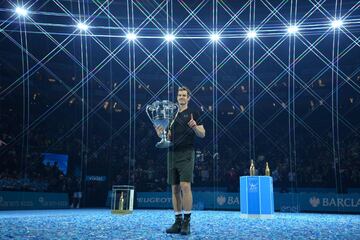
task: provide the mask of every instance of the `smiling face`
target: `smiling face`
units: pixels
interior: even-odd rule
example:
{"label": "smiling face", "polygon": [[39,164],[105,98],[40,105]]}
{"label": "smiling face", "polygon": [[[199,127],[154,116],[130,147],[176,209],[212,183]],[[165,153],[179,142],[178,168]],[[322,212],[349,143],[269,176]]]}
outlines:
{"label": "smiling face", "polygon": [[185,90],[181,90],[181,88],[178,92],[177,99],[178,102],[181,107],[186,107],[190,99],[190,96],[189,96],[187,91]]}

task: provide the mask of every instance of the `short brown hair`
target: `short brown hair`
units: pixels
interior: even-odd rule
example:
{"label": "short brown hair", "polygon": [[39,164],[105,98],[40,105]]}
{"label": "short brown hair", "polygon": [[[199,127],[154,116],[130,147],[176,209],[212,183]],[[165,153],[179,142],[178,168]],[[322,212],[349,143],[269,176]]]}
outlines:
{"label": "short brown hair", "polygon": [[189,98],[191,94],[191,91],[189,90],[190,89],[185,86],[181,86],[180,88],[179,86],[178,92],[181,91],[186,91],[188,95]]}

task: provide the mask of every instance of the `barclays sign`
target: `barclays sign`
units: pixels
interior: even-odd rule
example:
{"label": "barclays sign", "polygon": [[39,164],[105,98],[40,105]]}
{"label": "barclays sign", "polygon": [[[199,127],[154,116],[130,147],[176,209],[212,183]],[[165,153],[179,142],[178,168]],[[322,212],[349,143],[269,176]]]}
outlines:
{"label": "barclays sign", "polygon": [[234,207],[238,208],[240,204],[240,200],[238,194],[235,194],[238,196],[233,196],[228,194],[225,196],[226,195],[221,195],[217,197],[217,204],[220,206],[228,205],[229,206],[236,206]]}
{"label": "barclays sign", "polygon": [[298,211],[327,212],[349,212],[360,213],[360,194],[346,194],[324,193],[315,194],[313,193],[297,193],[296,196],[297,201],[295,202],[293,201],[294,197],[294,194],[283,194],[277,193],[275,195],[276,209],[281,209],[286,208],[297,207],[296,204],[298,204]]}
{"label": "barclays sign", "polygon": [[[299,212],[303,211],[320,212],[349,212],[360,213],[360,194],[348,194],[320,193],[316,194],[312,193],[275,193],[275,208],[277,211],[288,212]],[[240,198],[239,193],[213,192],[193,192],[193,205],[194,209],[215,209],[240,210]],[[136,199],[137,208],[171,209],[172,205],[171,192],[138,192]]]}
{"label": "barclays sign", "polygon": [[309,201],[312,207],[316,208],[320,206],[321,207],[327,207],[346,208],[356,208],[360,207],[360,198],[355,198],[345,197],[347,198],[339,197],[323,197],[321,198],[314,196],[312,197],[311,197]]}

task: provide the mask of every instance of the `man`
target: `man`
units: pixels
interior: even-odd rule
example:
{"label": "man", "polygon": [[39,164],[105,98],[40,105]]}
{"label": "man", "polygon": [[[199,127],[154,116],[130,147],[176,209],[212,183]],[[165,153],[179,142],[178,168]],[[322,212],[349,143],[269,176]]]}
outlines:
{"label": "man", "polygon": [[[192,205],[192,198],[191,183],[193,180],[194,160],[195,156],[194,147],[194,143],[195,137],[205,138],[205,130],[202,124],[198,120],[198,114],[188,109],[188,105],[190,98],[190,92],[188,88],[184,87],[180,87],[178,90],[177,100],[179,105],[179,112],[175,120],[168,133],[168,136],[174,144],[169,150],[168,155],[168,177],[167,182],[172,186],[172,202],[175,215],[175,223],[170,227],[166,229],[166,233],[180,233],[187,236],[190,232],[190,220]],[[155,126],[158,135],[160,135],[163,129]],[[184,219],[182,216],[182,208],[184,211]]]}

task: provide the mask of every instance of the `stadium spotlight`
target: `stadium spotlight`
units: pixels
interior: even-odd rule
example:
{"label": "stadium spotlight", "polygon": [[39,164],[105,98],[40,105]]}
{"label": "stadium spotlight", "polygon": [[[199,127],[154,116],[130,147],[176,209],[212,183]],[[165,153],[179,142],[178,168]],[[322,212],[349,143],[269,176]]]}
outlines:
{"label": "stadium spotlight", "polygon": [[164,37],[167,42],[171,42],[175,40],[175,36],[172,34],[166,34],[168,35],[164,35],[166,36]]}
{"label": "stadium spotlight", "polygon": [[77,28],[82,31],[87,31],[89,27],[89,26],[84,23],[80,22],[77,24]]}
{"label": "stadium spotlight", "polygon": [[332,28],[336,29],[334,28],[340,28],[343,24],[342,20],[338,19],[339,20],[333,20],[331,23]]}
{"label": "stadium spotlight", "polygon": [[257,35],[256,31],[248,31],[247,34],[247,38],[248,38],[252,39],[257,37]]}
{"label": "stadium spotlight", "polygon": [[28,12],[27,9],[26,9],[22,7],[16,7],[15,12],[20,16],[27,16]]}
{"label": "stadium spotlight", "polygon": [[287,28],[287,32],[290,34],[296,34],[299,30],[299,28],[295,25],[291,25],[293,26],[290,26]]}
{"label": "stadium spotlight", "polygon": [[217,42],[220,38],[220,35],[216,33],[212,34],[211,33],[210,37],[213,42]]}
{"label": "stadium spotlight", "polygon": [[137,39],[137,35],[134,33],[129,32],[129,33],[126,34],[126,38],[130,41],[133,41]]}

